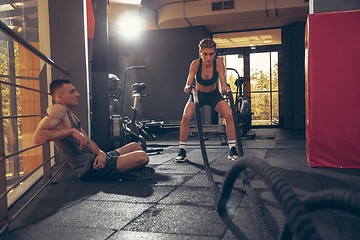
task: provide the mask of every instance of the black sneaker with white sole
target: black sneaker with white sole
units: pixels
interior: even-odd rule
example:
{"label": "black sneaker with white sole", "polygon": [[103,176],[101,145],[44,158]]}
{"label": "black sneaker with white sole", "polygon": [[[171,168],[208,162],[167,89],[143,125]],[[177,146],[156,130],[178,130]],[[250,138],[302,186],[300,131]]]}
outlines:
{"label": "black sneaker with white sole", "polygon": [[230,150],[230,152],[228,156],[229,159],[233,161],[236,161],[238,158],[238,154],[236,149],[237,148],[233,146]]}
{"label": "black sneaker with white sole", "polygon": [[145,180],[150,178],[155,174],[155,170],[153,168],[149,167],[143,167],[135,170],[131,170],[123,174],[120,178],[120,179],[125,180]]}
{"label": "black sneaker with white sole", "polygon": [[176,162],[183,162],[187,159],[186,154],[186,152],[182,147],[179,151],[178,155],[175,159]]}

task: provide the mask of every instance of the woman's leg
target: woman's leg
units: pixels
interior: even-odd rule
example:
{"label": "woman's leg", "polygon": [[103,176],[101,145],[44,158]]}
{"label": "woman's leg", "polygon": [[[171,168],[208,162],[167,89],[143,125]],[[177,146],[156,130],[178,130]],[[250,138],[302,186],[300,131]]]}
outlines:
{"label": "woman's leg", "polygon": [[195,112],[194,103],[195,102],[189,101],[188,101],[184,109],[184,110],[180,127],[180,147],[178,155],[175,159],[178,162],[183,162],[187,159],[186,156],[186,146],[190,131],[190,122],[193,117]]}
{"label": "woman's leg", "polygon": [[229,141],[235,141],[236,139],[234,126],[231,109],[227,103],[223,100],[219,102],[218,103],[215,108],[215,112],[216,110],[220,115],[224,117],[226,122],[226,131],[227,137]]}
{"label": "woman's leg", "polygon": [[190,124],[191,120],[193,117],[195,112],[194,103],[189,101],[190,102],[187,102],[186,106],[185,106],[182,118],[180,128],[180,142],[187,142],[189,136],[190,130]]}
{"label": "woman's leg", "polygon": [[215,110],[225,118],[226,124],[226,132],[228,140],[230,152],[228,158],[231,160],[236,161],[238,158],[238,154],[236,148],[236,138],[234,126],[231,109],[227,103],[223,100],[216,105]]}

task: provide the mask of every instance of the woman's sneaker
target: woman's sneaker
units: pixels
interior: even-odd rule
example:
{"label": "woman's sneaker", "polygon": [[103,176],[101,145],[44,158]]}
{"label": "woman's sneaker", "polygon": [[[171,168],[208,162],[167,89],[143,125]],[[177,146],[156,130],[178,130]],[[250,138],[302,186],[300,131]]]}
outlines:
{"label": "woman's sneaker", "polygon": [[179,151],[178,155],[175,159],[176,162],[183,162],[187,159],[186,154],[186,152],[182,147]]}
{"label": "woman's sneaker", "polygon": [[228,156],[229,159],[233,161],[236,161],[238,158],[238,154],[236,148],[237,147],[232,147],[230,150],[230,152]]}

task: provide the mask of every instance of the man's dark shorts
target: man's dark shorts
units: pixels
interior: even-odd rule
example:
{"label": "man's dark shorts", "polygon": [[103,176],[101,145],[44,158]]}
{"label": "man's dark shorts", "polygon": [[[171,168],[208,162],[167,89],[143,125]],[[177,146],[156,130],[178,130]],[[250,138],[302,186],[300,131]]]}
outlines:
{"label": "man's dark shorts", "polygon": [[106,153],[106,164],[104,168],[100,169],[93,169],[93,164],[95,160],[95,159],[92,161],[90,169],[82,176],[81,175],[80,179],[88,181],[93,181],[104,180],[102,181],[109,180],[119,180],[122,174],[118,172],[117,167],[117,158],[121,155],[115,150],[111,151]]}
{"label": "man's dark shorts", "polygon": [[[224,100],[224,99],[218,89],[216,87],[216,89],[210,92],[204,92],[198,91],[198,95],[199,101],[201,107],[204,105],[208,105],[215,109],[216,105],[221,101]],[[194,102],[193,96],[191,93],[188,101],[190,102]]]}

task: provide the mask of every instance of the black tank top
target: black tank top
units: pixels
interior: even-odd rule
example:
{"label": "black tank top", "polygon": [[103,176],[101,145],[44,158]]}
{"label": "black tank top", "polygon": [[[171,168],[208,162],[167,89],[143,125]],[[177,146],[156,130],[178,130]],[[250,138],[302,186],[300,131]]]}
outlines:
{"label": "black tank top", "polygon": [[195,79],[196,77],[196,81],[201,85],[206,86],[210,86],[216,83],[218,79],[219,76],[217,71],[216,70],[216,59],[214,59],[213,64],[213,74],[211,78],[206,80],[201,77],[202,63],[202,58],[200,58],[200,60],[198,69]]}

